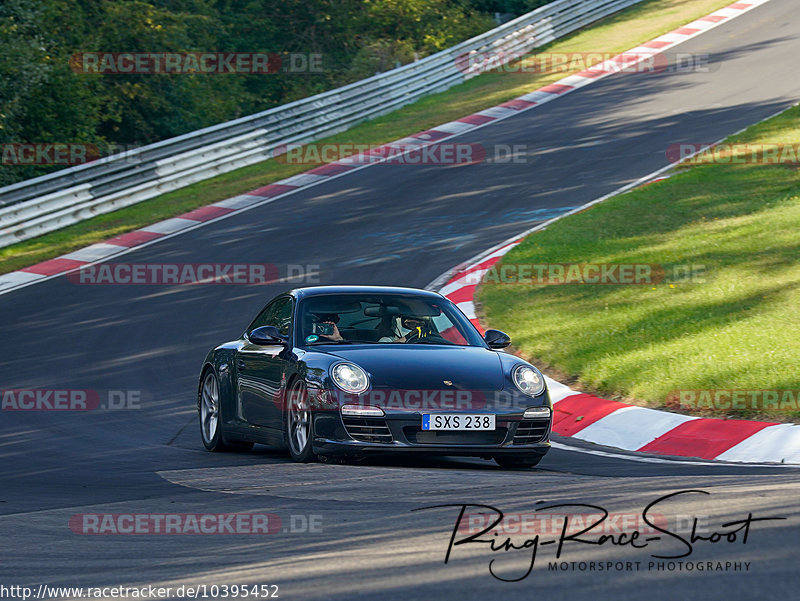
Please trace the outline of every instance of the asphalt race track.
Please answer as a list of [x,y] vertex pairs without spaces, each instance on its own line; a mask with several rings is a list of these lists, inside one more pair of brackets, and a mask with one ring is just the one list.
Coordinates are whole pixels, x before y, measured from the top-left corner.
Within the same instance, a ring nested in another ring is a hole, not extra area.
[[[198,368],[209,347],[238,336],[265,301],[289,286],[162,286],[76,285],[61,277],[0,296],[3,389],[76,389],[140,391],[140,409],[79,412],[2,412],[0,425],[0,580],[3,584],[84,586],[277,584],[282,599],[589,599],[791,599],[800,585],[796,557],[800,535],[800,471],[785,466],[751,467],[662,459],[647,462],[623,453],[595,454],[590,446],[563,438],[536,470],[503,470],[480,459],[391,459],[344,465],[295,465],[285,453],[258,446],[248,454],[210,454],[202,449],[194,406]],[[320,283],[423,286],[454,265],[554,215],[590,201],[667,165],[666,148],[673,143],[712,142],[789,106],[800,98],[800,27],[796,0],[774,0],[675,49],[681,52],[711,55],[709,72],[615,75],[533,110],[456,138],[453,142],[527,146],[528,162],[441,166],[386,165],[370,167],[133,252],[120,260],[132,263],[260,263],[318,265]],[[528,512],[557,503],[590,504],[634,518],[659,497],[690,488],[709,492],[680,495],[658,506],[666,516],[699,517],[707,535],[734,529],[722,525],[752,516],[787,518],[753,523],[746,541],[696,542],[692,555],[675,561],[702,562],[703,569],[647,567],[653,555],[681,555],[687,546],[671,536],[640,549],[629,545],[565,543],[560,562],[633,562],[630,568],[550,570],[556,545],[540,547],[533,572],[521,582],[501,582],[488,569],[509,580],[524,575],[531,561],[530,549],[492,552],[485,543],[457,546],[443,564],[459,507],[415,510],[426,506],[469,503],[494,506],[506,512]],[[202,513],[277,513],[282,527],[273,535],[83,535],[70,531],[70,516],[86,513]],[[708,562],[741,562],[739,570],[708,571]]]

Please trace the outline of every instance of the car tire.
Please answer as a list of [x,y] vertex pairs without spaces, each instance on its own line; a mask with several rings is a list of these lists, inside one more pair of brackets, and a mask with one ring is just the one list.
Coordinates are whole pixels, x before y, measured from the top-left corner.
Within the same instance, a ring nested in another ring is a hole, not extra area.
[[517,455],[499,455],[494,457],[495,462],[501,467],[506,468],[528,468],[536,466],[541,460],[543,456]]
[[198,410],[202,442],[206,449],[213,452],[236,451],[250,451],[255,443],[246,441],[226,441],[223,435],[219,417],[221,402],[220,404],[219,382],[216,375],[212,369],[207,369],[203,376],[198,396]]
[[286,394],[286,403],[284,436],[286,445],[293,461],[300,463],[307,463],[317,461],[317,458],[312,449],[313,425],[312,414],[309,407],[307,387],[301,378],[296,378],[290,385]]

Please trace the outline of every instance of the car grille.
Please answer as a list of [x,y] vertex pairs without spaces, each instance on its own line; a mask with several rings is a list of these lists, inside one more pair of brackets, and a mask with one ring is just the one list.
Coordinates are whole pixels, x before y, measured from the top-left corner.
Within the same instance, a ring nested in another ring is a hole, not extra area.
[[448,444],[463,445],[500,445],[505,439],[507,432],[507,428],[498,428],[494,430],[484,431],[432,431],[422,430],[418,427],[404,427],[403,432],[409,443],[414,444],[440,444],[444,445]]
[[348,435],[357,441],[379,443],[391,443],[393,440],[391,433],[385,420],[381,418],[342,416],[343,422]]
[[549,425],[549,419],[538,419],[534,420],[522,420],[518,426],[512,444],[517,445],[525,445],[538,443],[546,436]]

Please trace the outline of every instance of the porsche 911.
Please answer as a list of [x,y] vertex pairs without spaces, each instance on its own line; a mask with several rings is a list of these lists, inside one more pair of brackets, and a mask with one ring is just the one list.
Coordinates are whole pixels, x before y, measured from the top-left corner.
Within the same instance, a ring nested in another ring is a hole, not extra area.
[[535,466],[548,450],[552,419],[552,406],[544,377],[536,367],[503,350],[510,345],[510,337],[496,329],[480,333],[455,303],[435,292],[399,287],[319,286],[295,289],[271,299],[239,338],[211,349],[202,365],[197,401],[202,441],[208,451],[249,450],[256,443],[286,448],[294,461],[309,462],[328,457],[358,457],[373,453],[414,453],[484,457],[504,467]]

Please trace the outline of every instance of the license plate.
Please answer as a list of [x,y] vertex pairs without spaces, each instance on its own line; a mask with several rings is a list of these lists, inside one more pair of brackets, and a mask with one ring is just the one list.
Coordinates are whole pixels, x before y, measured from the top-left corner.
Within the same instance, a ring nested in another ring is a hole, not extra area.
[[491,414],[422,414],[422,430],[495,430],[495,415]]

